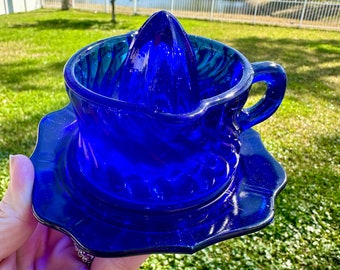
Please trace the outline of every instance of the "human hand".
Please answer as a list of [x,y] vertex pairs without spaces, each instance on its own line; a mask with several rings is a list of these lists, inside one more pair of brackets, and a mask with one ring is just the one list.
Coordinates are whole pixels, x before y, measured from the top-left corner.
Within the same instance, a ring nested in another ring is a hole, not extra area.
[[[74,246],[73,240],[64,234],[43,225],[37,222],[32,213],[31,200],[31,196],[34,178],[34,169],[32,163],[26,156],[20,155],[11,156],[10,165],[10,179],[9,186],[0,204],[0,270],[8,270],[12,269],[23,270],[28,270],[32,269],[39,270],[58,270],[62,269],[71,270],[89,269],[89,266],[82,262],[78,256]],[[90,268],[92,270],[129,270],[138,269],[139,267],[148,256],[145,255],[120,258],[94,258]]]

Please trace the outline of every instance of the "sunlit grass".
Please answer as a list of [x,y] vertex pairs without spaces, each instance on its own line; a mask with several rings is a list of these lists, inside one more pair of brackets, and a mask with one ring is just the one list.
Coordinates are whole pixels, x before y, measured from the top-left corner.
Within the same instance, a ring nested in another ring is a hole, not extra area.
[[[288,177],[288,185],[277,199],[275,223],[263,230],[250,235],[220,243],[205,249],[193,255],[154,255],[144,264],[143,269],[334,269],[339,266],[340,242],[339,230],[340,196],[339,190],[340,168],[340,78],[340,33],[322,31],[181,19],[182,24],[188,33],[200,35],[216,39],[238,49],[252,62],[267,60],[278,62],[286,69],[289,82],[285,99],[277,113],[268,120],[256,127],[260,133],[267,148],[285,167]],[[64,64],[73,53],[84,46],[99,39],[124,33],[140,27],[147,17],[117,15],[118,24],[114,25],[110,24],[110,16],[106,14],[71,11],[66,12],[46,10],[39,10],[35,12],[0,16],[0,195],[5,190],[8,180],[8,155],[18,153],[31,154],[35,145],[37,125],[42,116],[67,104],[68,100],[64,89],[62,72]],[[256,102],[261,96],[263,86],[254,88],[248,104]]]

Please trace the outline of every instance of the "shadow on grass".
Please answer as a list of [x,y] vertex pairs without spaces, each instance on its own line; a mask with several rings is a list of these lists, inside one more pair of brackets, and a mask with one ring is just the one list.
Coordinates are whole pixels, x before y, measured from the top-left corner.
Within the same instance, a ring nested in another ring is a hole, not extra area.
[[294,39],[283,39],[273,40],[269,38],[250,37],[231,40],[231,45],[240,51],[252,62],[269,60],[281,64],[285,69],[287,73],[289,90],[295,94],[310,94],[319,98],[325,99],[340,105],[340,96],[338,90],[339,85],[336,84],[337,78],[340,74],[340,56],[339,41],[330,39],[329,40],[321,39],[316,40]]
[[0,142],[0,159],[7,159],[10,154],[23,153],[21,154],[30,155],[35,147],[37,132],[37,127],[42,115],[38,113],[33,113],[32,115],[26,116],[22,119],[17,118],[10,121],[2,122],[0,128],[0,134],[3,134],[4,140]]
[[69,29],[81,30],[94,29],[104,30],[117,29],[130,31],[134,29],[134,25],[128,21],[123,20],[115,22],[108,21],[104,20],[90,19],[49,19],[45,20],[39,20],[35,22],[31,23],[27,23],[15,24],[10,27],[15,28],[34,28],[38,30]]
[[[47,90],[43,78],[54,78],[59,75],[62,79],[63,68],[67,60],[66,59],[62,61],[54,62],[44,65],[42,65],[40,59],[34,60],[16,61],[8,63],[3,63],[0,67],[0,75],[1,73],[0,81],[3,86],[8,89],[14,91],[39,90]],[[38,82],[40,79],[41,83]]]
[[[30,155],[34,148],[37,134],[37,127],[40,120],[43,115],[41,111],[41,106],[52,107],[56,107],[51,104],[42,105],[35,102],[40,102],[39,98],[32,100],[23,100],[20,106],[25,106],[24,110],[29,110],[26,108],[33,108],[26,114],[21,117],[21,108],[18,108],[18,113],[16,116],[15,108],[10,112],[6,112],[6,116],[12,114],[12,116],[7,116],[0,119],[0,150],[0,160],[4,158],[7,159],[9,154],[21,153]],[[58,90],[59,85],[52,84],[52,90],[49,78],[54,78],[58,75],[62,81],[62,73],[63,67],[66,61],[60,61],[42,65],[40,59],[33,60],[17,61],[0,64],[0,82],[2,86],[12,92],[36,91],[46,92]],[[55,104],[62,103],[62,101],[55,101]],[[40,94],[33,94],[31,95],[39,97]],[[10,97],[7,102],[12,102]]]

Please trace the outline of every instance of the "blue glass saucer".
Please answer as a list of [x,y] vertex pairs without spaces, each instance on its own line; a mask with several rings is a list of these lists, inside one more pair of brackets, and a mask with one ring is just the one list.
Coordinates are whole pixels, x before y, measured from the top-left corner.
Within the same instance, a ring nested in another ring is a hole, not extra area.
[[[152,212],[134,212],[125,207],[117,207],[113,208],[107,207],[105,199],[98,198],[95,202],[81,192],[68,181],[63,168],[66,153],[71,145],[72,140],[78,133],[78,125],[73,107],[69,105],[63,109],[49,114],[42,119],[39,126],[38,139],[36,147],[31,159],[35,167],[35,180],[32,198],[34,216],[42,223],[67,234],[81,247],[86,251],[96,256],[105,257],[115,257],[154,253],[193,253],[207,246],[227,239],[257,231],[268,225],[272,221],[274,214],[274,202],[277,195],[283,188],[286,182],[286,175],[284,170],[281,166],[266,150],[258,133],[252,129],[242,132],[240,136],[241,146],[239,163],[234,177],[231,182],[219,196],[206,205],[180,211]],[[88,190],[88,195],[93,191]]]

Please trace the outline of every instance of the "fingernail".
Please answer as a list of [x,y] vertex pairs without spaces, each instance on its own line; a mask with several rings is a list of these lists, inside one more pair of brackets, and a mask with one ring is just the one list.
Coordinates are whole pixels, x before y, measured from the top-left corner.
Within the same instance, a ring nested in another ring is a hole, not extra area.
[[15,155],[10,155],[9,158],[9,165],[10,173],[12,173],[13,168],[14,170],[15,162]]

